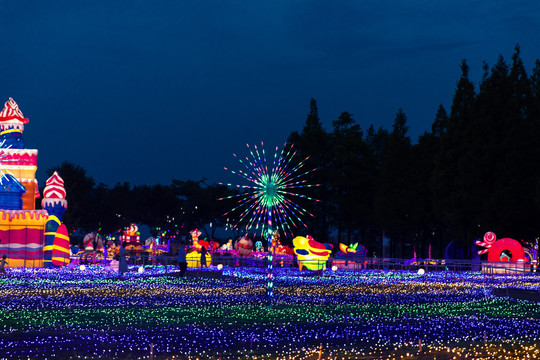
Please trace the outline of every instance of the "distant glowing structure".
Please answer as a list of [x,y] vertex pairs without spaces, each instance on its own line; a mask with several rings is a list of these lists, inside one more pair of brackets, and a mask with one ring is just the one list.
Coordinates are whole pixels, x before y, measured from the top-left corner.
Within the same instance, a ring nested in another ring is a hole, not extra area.
[[123,230],[123,235],[120,236],[120,239],[121,243],[125,241],[129,244],[138,243],[140,242],[140,233],[138,227],[135,223],[133,223],[128,227]]
[[280,230],[287,234],[292,235],[292,229],[300,225],[306,226],[300,218],[305,215],[313,215],[290,199],[301,198],[316,201],[318,200],[296,192],[297,189],[314,187],[319,185],[311,185],[303,178],[316,169],[305,170],[303,169],[308,157],[296,164],[292,161],[297,152],[292,145],[288,147],[286,143],[280,152],[277,146],[271,165],[267,160],[262,142],[260,150],[255,144],[254,149],[247,145],[250,155],[243,160],[233,154],[244,168],[236,171],[224,169],[245,178],[251,185],[241,185],[225,184],[229,186],[233,186],[243,190],[240,194],[218,199],[220,200],[232,198],[237,198],[237,205],[223,216],[240,210],[239,221],[232,227],[237,227],[242,223],[246,223],[246,228],[262,227],[261,232],[268,240],[268,272],[267,295],[270,307],[272,302],[273,290],[273,265],[272,242],[274,230]]

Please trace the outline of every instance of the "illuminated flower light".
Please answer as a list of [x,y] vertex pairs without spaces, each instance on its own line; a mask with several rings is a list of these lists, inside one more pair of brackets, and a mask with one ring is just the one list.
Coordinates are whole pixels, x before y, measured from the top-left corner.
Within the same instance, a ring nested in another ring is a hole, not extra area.
[[293,229],[300,225],[305,226],[300,216],[308,215],[313,217],[313,215],[293,201],[294,198],[302,198],[314,201],[320,201],[297,192],[297,189],[320,186],[319,184],[311,185],[303,178],[316,169],[304,170],[303,168],[308,157],[296,164],[292,161],[297,152],[291,144],[290,148],[285,145],[281,151],[276,147],[272,163],[268,163],[263,146],[260,153],[256,144],[253,150],[247,145],[251,157],[247,157],[243,160],[233,154],[244,168],[237,171],[225,169],[246,179],[251,185],[240,185],[226,184],[227,186],[239,188],[243,191],[239,194],[219,199],[219,200],[237,198],[237,205],[225,215],[240,211],[239,220],[233,227],[237,227],[241,224],[245,224],[246,228],[262,227],[261,234],[266,235],[271,229],[279,229],[287,234],[292,235]]
[[261,234],[266,237],[268,242],[267,275],[267,296],[271,307],[274,288],[272,240],[276,229],[292,236],[293,229],[301,225],[306,226],[299,217],[306,215],[314,216],[291,199],[300,198],[319,201],[297,192],[299,188],[307,188],[320,185],[309,185],[304,177],[315,170],[302,170],[308,157],[296,164],[292,161],[297,151],[292,146],[285,145],[281,151],[276,147],[271,165],[267,160],[264,148],[261,142],[261,153],[255,144],[254,151],[247,145],[251,157],[246,156],[245,161],[233,154],[244,168],[237,171],[228,170],[248,181],[251,185],[240,185],[226,184],[243,190],[240,194],[219,199],[219,200],[237,198],[237,205],[231,210],[223,215],[226,216],[231,213],[240,212],[238,222],[232,227],[237,227],[244,222],[247,229],[261,226]]

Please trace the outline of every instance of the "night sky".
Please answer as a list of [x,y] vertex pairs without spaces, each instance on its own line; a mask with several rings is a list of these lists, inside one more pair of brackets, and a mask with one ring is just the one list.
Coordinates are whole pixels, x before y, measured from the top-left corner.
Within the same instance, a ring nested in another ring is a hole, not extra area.
[[493,66],[500,53],[510,62],[514,46],[520,44],[522,58],[529,73],[540,54],[540,5],[539,1],[293,1],[16,1],[0,0],[0,24],[2,31],[0,66],[0,104],[13,97],[30,121],[24,132],[26,147],[39,149],[38,180],[44,181],[44,171],[67,160],[83,167],[98,181],[110,185],[126,181],[132,184],[170,184],[172,179],[182,180],[207,178],[211,184],[228,176],[223,166],[236,167],[232,153],[244,154],[245,143],[255,144],[264,141],[267,149],[283,144],[290,132],[303,128],[312,96],[317,100],[320,118],[327,130],[331,130],[331,123],[343,111],[349,111],[364,130],[371,124],[389,129],[399,107],[407,114],[412,141],[431,127],[438,106],[442,103],[448,110],[460,74],[459,63],[465,58],[471,68],[471,77],[476,83],[481,79],[483,59]]

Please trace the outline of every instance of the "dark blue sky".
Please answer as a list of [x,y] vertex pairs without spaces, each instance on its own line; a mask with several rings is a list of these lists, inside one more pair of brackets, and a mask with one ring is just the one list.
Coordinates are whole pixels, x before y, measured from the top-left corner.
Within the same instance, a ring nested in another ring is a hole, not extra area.
[[283,143],[292,130],[302,130],[312,97],[317,100],[321,119],[327,130],[342,111],[349,111],[364,130],[371,124],[390,128],[398,108],[402,108],[408,117],[412,141],[431,126],[438,105],[442,103],[448,109],[460,73],[459,64],[464,57],[469,62],[473,81],[480,80],[482,60],[493,65],[500,53],[509,61],[515,44],[521,44],[522,56],[529,73],[540,53],[540,2],[536,1],[293,1],[8,1],[0,1],[0,24],[2,31],[0,66],[0,103],[13,96],[30,122],[25,129],[26,147],[39,149],[38,178],[42,182],[44,170],[67,160],[82,166],[98,181],[111,185],[125,181],[135,184],[169,184],[173,178],[184,180],[206,178],[213,183],[228,176],[222,166],[236,167],[232,153],[243,153],[246,144],[265,142],[267,149]]

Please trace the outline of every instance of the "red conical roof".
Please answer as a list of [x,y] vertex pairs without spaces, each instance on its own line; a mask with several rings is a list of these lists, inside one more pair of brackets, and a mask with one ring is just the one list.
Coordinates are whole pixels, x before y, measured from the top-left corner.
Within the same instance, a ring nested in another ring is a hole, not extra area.
[[64,186],[64,182],[62,178],[58,174],[56,170],[51,177],[47,180],[45,189],[44,190],[44,198],[65,199],[66,193]]
[[18,120],[26,124],[30,121],[29,120],[23,116],[23,115],[16,102],[10,97],[8,101],[5,104],[4,108],[0,113],[0,122],[5,121],[14,120]]

